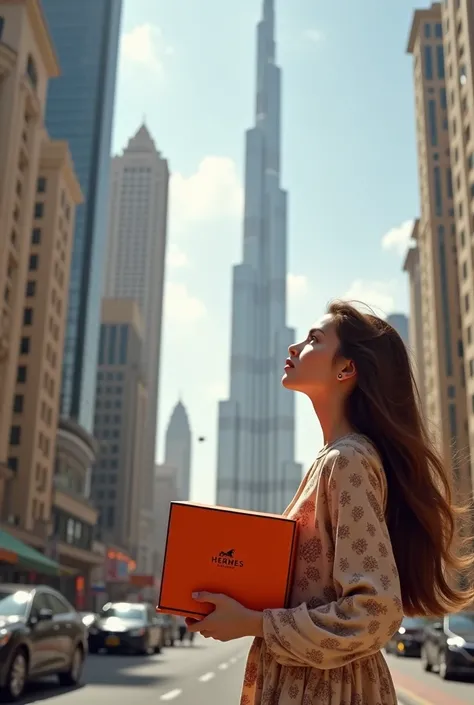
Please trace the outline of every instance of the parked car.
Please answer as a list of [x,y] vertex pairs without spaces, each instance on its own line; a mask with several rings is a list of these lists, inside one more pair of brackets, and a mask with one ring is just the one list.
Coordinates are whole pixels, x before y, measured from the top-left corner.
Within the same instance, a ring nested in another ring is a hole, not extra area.
[[89,628],[89,651],[94,654],[103,649],[145,654],[156,653],[160,652],[163,640],[162,626],[152,606],[144,603],[109,602],[104,606],[94,622]]
[[425,636],[422,648],[422,664],[425,671],[438,670],[440,676],[446,680],[459,675],[469,674],[474,675],[474,612],[462,612],[447,616],[442,620],[432,623],[425,631]]
[[87,629],[95,622],[97,618],[97,614],[96,614],[92,612],[79,612],[81,618],[83,623]]
[[86,630],[79,614],[60,593],[45,586],[27,586],[2,584],[0,588],[0,690],[7,700],[14,701],[20,698],[28,681],[57,673],[61,685],[74,686],[80,682],[87,646]]
[[421,648],[424,638],[424,632],[425,628],[430,622],[429,618],[405,617],[397,632],[393,636],[386,646],[386,652],[394,654],[398,656],[412,656],[419,657],[421,654]]

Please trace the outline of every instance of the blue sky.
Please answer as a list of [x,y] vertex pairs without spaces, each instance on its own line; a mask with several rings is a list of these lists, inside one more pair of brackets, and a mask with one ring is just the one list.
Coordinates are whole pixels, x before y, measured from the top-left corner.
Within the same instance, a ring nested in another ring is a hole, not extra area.
[[[193,498],[213,502],[217,435],[217,400],[227,394],[231,295],[231,266],[240,259],[244,132],[253,122],[255,73],[255,28],[261,12],[261,0],[172,0],[124,0],[124,6],[113,151],[119,152],[144,118],[172,171],[158,451],[161,460],[163,432],[172,409],[180,394],[188,409],[195,436],[204,435],[208,440],[193,447]],[[401,266],[411,219],[418,214],[418,202],[411,58],[405,52],[414,4],[409,0],[392,3],[364,0],[363,7],[352,0],[325,2],[318,0],[276,0],[278,60],[283,69],[283,184],[290,194],[289,241],[289,322],[302,334],[334,296],[362,299],[382,313],[408,310],[408,287]],[[297,402],[297,458],[307,466],[318,450],[322,436],[305,398]]]

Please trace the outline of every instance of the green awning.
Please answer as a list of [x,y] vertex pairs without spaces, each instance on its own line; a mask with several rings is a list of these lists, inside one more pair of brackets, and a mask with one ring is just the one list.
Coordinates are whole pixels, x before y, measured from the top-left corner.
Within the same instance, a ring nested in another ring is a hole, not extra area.
[[13,536],[7,532],[0,529],[0,549],[2,549],[10,554],[15,554],[17,558],[15,564],[45,575],[55,576],[59,575],[60,568],[58,563],[57,563]]

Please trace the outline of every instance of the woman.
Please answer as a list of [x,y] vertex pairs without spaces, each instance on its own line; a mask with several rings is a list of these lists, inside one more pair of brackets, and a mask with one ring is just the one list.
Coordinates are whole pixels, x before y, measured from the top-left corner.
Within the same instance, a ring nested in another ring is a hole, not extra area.
[[285,514],[299,521],[299,553],[289,608],[254,613],[226,596],[198,593],[195,599],[215,605],[215,610],[200,622],[187,621],[190,629],[223,641],[245,636],[256,636],[249,655],[240,705],[396,705],[396,696],[387,665],[380,651],[398,628],[404,615],[435,615],[464,608],[474,597],[474,590],[459,590],[454,577],[471,562],[458,557],[454,543],[458,515],[452,507],[450,488],[442,462],[430,444],[418,410],[408,356],[403,342],[393,328],[375,316],[363,314],[347,303],[337,301],[303,341],[291,347],[282,382],[285,387],[308,395],[322,427],[325,444]]

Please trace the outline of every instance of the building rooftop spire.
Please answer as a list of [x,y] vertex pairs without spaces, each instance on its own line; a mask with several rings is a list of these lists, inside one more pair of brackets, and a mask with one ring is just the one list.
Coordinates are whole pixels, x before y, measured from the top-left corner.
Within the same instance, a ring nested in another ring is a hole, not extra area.
[[155,143],[144,121],[135,134],[129,141],[127,147],[127,151],[147,152],[152,151],[157,151]]

